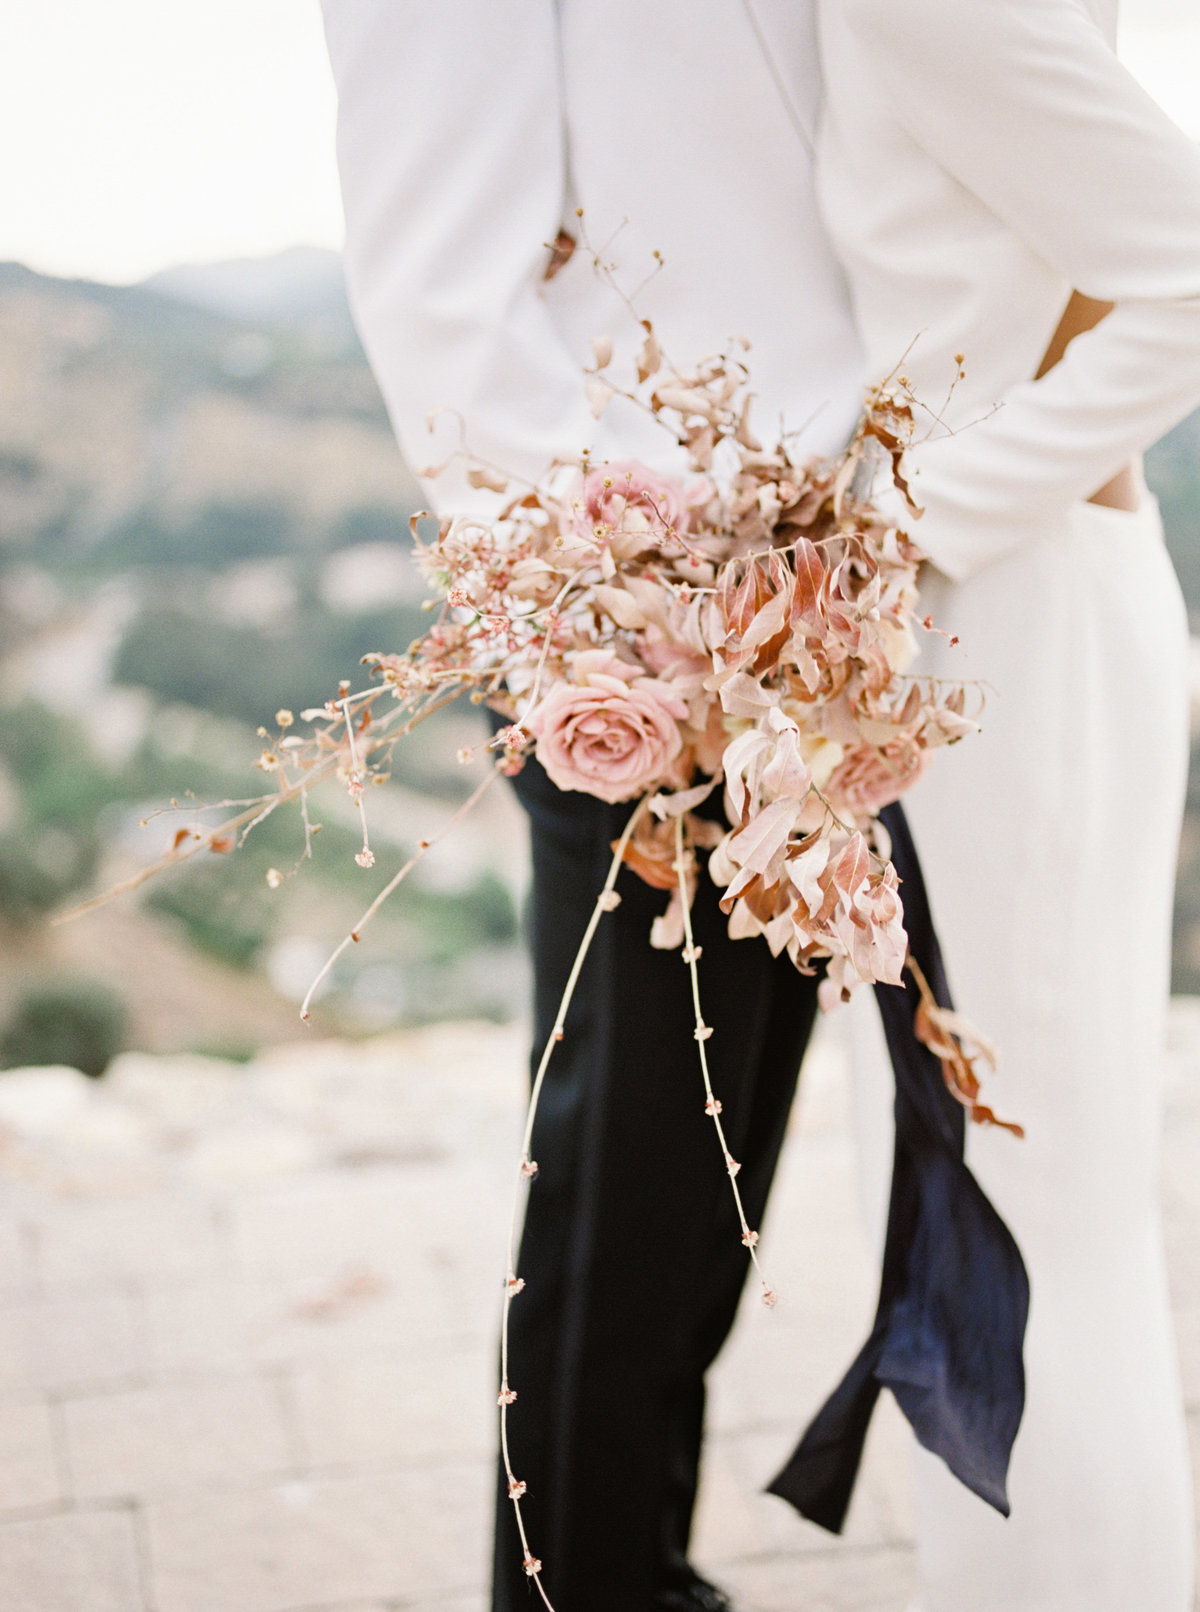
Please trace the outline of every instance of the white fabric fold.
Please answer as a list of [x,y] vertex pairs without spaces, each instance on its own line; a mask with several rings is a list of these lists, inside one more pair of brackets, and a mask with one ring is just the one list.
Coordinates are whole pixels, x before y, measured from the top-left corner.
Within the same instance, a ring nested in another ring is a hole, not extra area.
[[[928,507],[916,536],[941,569],[957,579],[1059,526],[1069,504],[1089,496],[1200,401],[1200,150],[1170,121],[1119,62],[1098,21],[1079,0],[823,0],[822,13],[829,109],[821,158],[838,236],[859,291],[873,367],[890,368],[915,337],[911,366],[924,402],[937,409],[954,373],[953,354],[965,350],[967,373],[944,416],[953,434],[925,419],[930,438],[912,452],[915,496]],[[1072,342],[1062,363],[1039,382],[1030,378],[1071,287],[1117,306],[1099,326]],[[896,298],[879,296],[890,268],[902,289]]]

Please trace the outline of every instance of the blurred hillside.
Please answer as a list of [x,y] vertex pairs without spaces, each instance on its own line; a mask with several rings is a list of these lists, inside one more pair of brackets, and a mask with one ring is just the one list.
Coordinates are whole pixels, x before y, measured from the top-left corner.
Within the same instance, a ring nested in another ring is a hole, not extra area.
[[[307,981],[412,843],[445,818],[472,780],[451,758],[481,732],[477,713],[452,714],[399,748],[393,785],[372,795],[378,868],[367,874],[352,864],[357,842],[342,802],[329,801],[315,867],[269,891],[267,867],[291,868],[303,845],[298,822],[283,814],[264,823],[237,857],[189,867],[78,923],[51,929],[46,915],[150,861],[182,819],[152,816],[174,797],[214,800],[257,792],[255,728],[281,708],[320,703],[369,651],[404,644],[421,628],[421,586],[409,559],[408,518],[421,496],[402,465],[350,320],[336,255],[298,248],[266,260],[173,269],[138,287],[53,280],[12,264],[0,268],[0,1030],[31,986],[86,977],[84,1012],[108,1018],[112,1039],[156,1050],[239,1052],[300,1032],[294,1006]],[[525,999],[516,915],[522,841],[511,801],[500,793],[439,851],[344,964],[320,1009],[326,1026],[347,1034],[448,1015],[510,1015]],[[1200,414],[1155,449],[1148,474],[1162,501],[1171,547],[1200,633]],[[1200,750],[1184,844],[1176,929],[1177,988],[1200,992]]]
[[[81,972],[122,999],[131,1018],[123,1038],[156,1049],[199,1047],[234,1053],[299,1031],[294,1000],[406,849],[451,811],[471,779],[452,756],[481,731],[478,713],[449,716],[398,750],[394,786],[372,797],[378,867],[369,875],[352,864],[357,842],[339,802],[331,801],[314,868],[274,893],[264,883],[267,867],[291,868],[303,845],[299,823],[283,815],[262,825],[235,860],[195,866],[74,925],[50,930],[46,914],[150,860],[184,818],[137,822],[178,796],[210,801],[257,792],[255,728],[281,708],[321,703],[369,650],[405,645],[424,623],[406,523],[420,496],[404,469],[350,321],[335,254],[301,250],[262,262],[176,270],[133,288],[46,279],[14,264],[0,267],[0,1025],[29,984]],[[326,1023],[348,1032],[441,1016],[510,1013],[523,999],[514,897],[521,873],[511,804],[500,797],[378,922],[322,1006]]]
[[1200,681],[1200,410],[1161,441],[1146,458],[1147,479],[1160,501],[1168,545],[1187,601],[1192,631],[1192,743],[1187,806],[1180,847],[1174,926],[1173,989],[1190,994],[1200,993],[1200,726],[1198,722]]

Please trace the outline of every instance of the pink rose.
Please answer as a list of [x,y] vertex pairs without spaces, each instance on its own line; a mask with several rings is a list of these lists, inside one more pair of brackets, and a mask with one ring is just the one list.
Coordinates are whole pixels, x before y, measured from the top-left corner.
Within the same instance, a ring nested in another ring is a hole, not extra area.
[[580,654],[573,669],[575,681],[556,684],[530,715],[525,724],[537,737],[536,756],[553,782],[561,789],[585,792],[611,803],[629,800],[660,781],[683,746],[677,722],[687,719],[688,707],[670,685],[642,675],[639,669],[624,663],[605,650]]
[[922,775],[929,761],[929,752],[910,739],[891,740],[882,750],[872,746],[863,745],[852,751],[831,774],[824,792],[836,808],[841,808],[856,818],[873,816],[885,806],[896,800]]
[[591,538],[598,523],[612,530],[621,530],[627,510],[642,517],[657,537],[669,530],[686,531],[690,513],[686,491],[677,480],[655,473],[636,461],[610,462],[589,471],[583,481],[582,496],[583,508],[575,520],[575,528],[581,537]]

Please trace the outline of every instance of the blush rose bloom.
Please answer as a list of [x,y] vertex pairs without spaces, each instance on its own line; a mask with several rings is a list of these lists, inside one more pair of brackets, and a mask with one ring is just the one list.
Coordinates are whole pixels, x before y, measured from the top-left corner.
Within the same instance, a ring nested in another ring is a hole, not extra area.
[[580,536],[591,539],[597,524],[620,530],[626,511],[641,516],[650,530],[660,535],[669,530],[686,531],[690,515],[686,490],[677,480],[654,472],[635,461],[617,461],[590,470],[583,480],[582,497],[583,508],[574,524]]
[[848,754],[829,777],[825,792],[833,804],[857,818],[873,816],[908,790],[924,772],[930,758],[930,752],[909,740],[892,742],[881,751],[871,746],[861,746]]
[[530,714],[525,724],[537,738],[536,757],[559,789],[586,792],[611,804],[629,800],[661,781],[683,746],[678,724],[688,717],[688,705],[669,684],[642,675],[640,670],[601,650],[580,655],[573,669],[574,681],[557,684]]

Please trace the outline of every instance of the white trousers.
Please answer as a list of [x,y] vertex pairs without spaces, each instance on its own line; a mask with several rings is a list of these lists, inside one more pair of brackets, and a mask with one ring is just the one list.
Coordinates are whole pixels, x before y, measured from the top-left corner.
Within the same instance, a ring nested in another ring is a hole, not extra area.
[[[957,1005],[1000,1045],[1002,1065],[983,1093],[1000,1114],[1025,1124],[1026,1140],[971,1126],[967,1154],[976,1175],[1019,1241],[1030,1273],[1032,1300],[1026,1347],[1027,1407],[1012,1459],[1008,1521],[977,1500],[920,1449],[915,1470],[922,1612],[1192,1612],[1192,1517],[1185,1429],[1162,1246],[1157,1182],[1173,875],[1186,771],[1186,619],[1149,496],[1135,515],[1079,504],[1060,539],[1039,544],[961,585],[930,575],[922,596],[938,625],[961,636],[960,649],[939,640],[926,657],[930,672],[988,683],[983,733],[941,754],[906,801]],[[889,1072],[871,1002],[854,1003],[856,1103],[872,1217],[880,1225],[889,1152]]]

